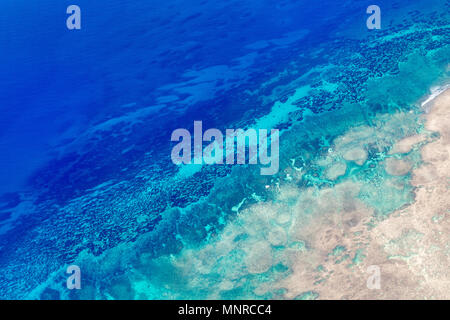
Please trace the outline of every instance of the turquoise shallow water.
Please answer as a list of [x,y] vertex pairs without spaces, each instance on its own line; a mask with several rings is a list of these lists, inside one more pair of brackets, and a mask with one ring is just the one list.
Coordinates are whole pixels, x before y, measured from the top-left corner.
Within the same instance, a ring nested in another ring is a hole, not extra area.
[[[198,3],[176,10],[178,3],[156,10],[160,17],[150,20],[155,32],[142,29],[146,18],[138,4],[126,6],[124,25],[111,27],[107,34],[118,34],[116,41],[100,40],[87,29],[84,38],[77,34],[74,48],[84,53],[75,62],[81,69],[63,81],[85,81],[69,94],[65,106],[83,106],[57,119],[53,110],[47,110],[57,123],[39,143],[52,143],[45,151],[35,150],[43,162],[18,192],[10,185],[2,199],[1,215],[0,296],[7,298],[118,299],[283,299],[293,297],[285,281],[304,258],[320,272],[322,261],[316,257],[311,225],[319,228],[330,220],[338,226],[354,222],[344,219],[347,213],[358,212],[374,226],[396,210],[413,202],[410,170],[421,164],[420,147],[401,155],[389,153],[394,144],[403,138],[422,133],[431,141],[436,137],[423,128],[419,101],[429,93],[431,87],[446,84],[449,78],[450,32],[448,3],[443,1],[408,3],[381,3],[384,28],[368,31],[365,27],[364,3],[340,5],[324,20],[323,9],[289,2],[275,4],[269,1],[266,5],[252,3],[220,8]],[[187,127],[200,118],[211,127],[280,128],[280,169],[278,175],[261,177],[258,166],[187,166],[180,168],[170,164],[170,131],[178,127]],[[354,251],[339,243],[325,254],[351,269],[365,259],[366,242],[362,241]],[[82,271],[83,290],[68,291],[65,287],[65,268],[71,264],[79,265]],[[46,103],[55,104],[54,90],[71,91],[55,79],[42,96],[26,98],[38,107]],[[62,55],[72,55],[58,47],[52,57],[62,62],[30,75],[29,86],[65,65]],[[9,134],[5,149],[19,145],[41,130],[37,125],[23,138]],[[321,295],[313,287],[294,296],[298,299],[318,299]],[[99,28],[122,9],[118,4],[97,23]],[[36,118],[23,117],[14,127],[36,122]],[[262,21],[273,23],[272,31],[261,32]],[[299,22],[290,11],[294,8],[303,13]],[[25,102],[10,98],[10,108]],[[392,160],[401,161],[402,167],[390,167]],[[101,49],[92,46],[97,41],[109,46]],[[36,115],[38,120],[48,117],[45,113]],[[18,90],[11,80],[3,82]],[[270,8],[277,8],[276,14],[269,15]],[[251,23],[248,31],[239,31]],[[108,59],[90,59],[91,55]]]

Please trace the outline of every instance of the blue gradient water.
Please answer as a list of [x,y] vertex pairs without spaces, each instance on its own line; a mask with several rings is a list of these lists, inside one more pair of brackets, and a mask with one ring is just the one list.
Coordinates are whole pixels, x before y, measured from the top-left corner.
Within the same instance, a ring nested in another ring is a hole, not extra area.
[[[73,2],[44,0],[39,2],[7,1],[1,4],[0,39],[0,297],[5,298],[257,298],[283,298],[283,291],[271,289],[259,294],[254,283],[278,281],[289,273],[290,263],[276,263],[260,270],[248,266],[238,277],[230,276],[247,258],[246,237],[252,237],[250,232],[243,233],[243,247],[228,254],[208,253],[216,266],[203,272],[203,278],[179,269],[191,265],[194,255],[217,238],[226,243],[223,232],[238,222],[236,205],[247,199],[244,206],[281,201],[273,186],[285,183],[287,174],[301,166],[308,173],[294,182],[300,191],[312,186],[318,189],[335,186],[344,179],[367,181],[385,174],[370,165],[380,160],[370,153],[368,162],[348,164],[340,181],[323,177],[331,165],[314,164],[317,157],[350,128],[375,123],[380,115],[413,110],[412,104],[427,93],[431,85],[439,84],[448,77],[449,47],[449,1],[377,1],[382,10],[383,30],[367,30],[366,23],[368,1],[221,1],[76,1],[82,12],[82,30],[66,29],[66,8]],[[251,127],[278,128],[285,132],[280,141],[280,176],[260,177],[256,168],[223,166],[181,169],[170,161],[170,134],[176,127],[192,130],[193,120],[202,120],[205,127],[226,128]],[[412,200],[407,178],[393,178],[406,188],[390,191],[383,186],[382,176],[378,197],[363,188],[359,197],[384,215]],[[65,290],[65,266],[80,263],[85,277],[83,294]],[[397,126],[405,125],[405,130],[385,137],[391,142],[421,128],[415,118],[403,118]],[[272,243],[264,245],[267,250],[283,250]],[[303,249],[299,242],[294,241],[289,248]],[[204,281],[210,286],[193,285],[197,281]],[[395,194],[388,202],[382,194]],[[111,273],[117,278],[105,280]],[[411,156],[416,163],[420,157]]]

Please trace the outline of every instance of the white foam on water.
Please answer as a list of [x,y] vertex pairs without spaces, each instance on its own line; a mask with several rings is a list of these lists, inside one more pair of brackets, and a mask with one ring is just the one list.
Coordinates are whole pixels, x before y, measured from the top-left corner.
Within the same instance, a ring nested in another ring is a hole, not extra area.
[[430,91],[430,95],[421,103],[421,107],[425,109],[426,112],[429,112],[429,108],[426,107],[427,104],[432,101],[445,91],[450,88],[450,84],[445,84],[447,85],[440,86],[436,86],[431,88]]

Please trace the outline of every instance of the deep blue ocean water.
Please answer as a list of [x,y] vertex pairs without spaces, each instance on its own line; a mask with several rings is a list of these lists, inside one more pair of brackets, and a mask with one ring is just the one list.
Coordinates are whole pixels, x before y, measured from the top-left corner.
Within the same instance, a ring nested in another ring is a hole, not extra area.
[[[262,293],[254,289],[262,282],[276,282],[289,273],[290,264],[278,262],[258,271],[244,263],[252,233],[245,232],[234,242],[244,241],[239,248],[226,254],[206,253],[204,247],[219,238],[226,243],[224,232],[236,220],[236,205],[247,199],[242,208],[260,203],[277,203],[279,194],[267,187],[284,183],[287,173],[301,166],[307,173],[295,182],[299,190],[313,186],[319,190],[340,183],[321,176],[328,169],[313,162],[323,150],[332,146],[334,139],[353,126],[373,124],[379,115],[414,110],[413,103],[428,93],[431,86],[440,84],[448,78],[450,23],[448,1],[378,1],[382,14],[382,30],[368,30],[366,9],[372,1],[196,1],[77,1],[82,17],[82,30],[67,30],[65,9],[73,2],[44,0],[39,2],[7,1],[1,4],[0,39],[0,298],[144,298],[283,298],[283,291],[268,289]],[[280,129],[283,133],[280,142],[280,174],[273,177],[259,176],[257,168],[245,166],[211,166],[179,168],[170,161],[171,132],[177,128],[193,130],[193,120],[202,120],[204,127],[221,129],[259,127]],[[380,181],[378,197],[362,190],[359,197],[385,215],[412,200],[406,178],[404,189],[387,201],[382,195],[388,193]],[[72,264],[81,265],[84,291],[69,291],[65,287],[65,267]],[[344,178],[366,181],[380,174],[376,168],[356,167],[347,170]],[[421,128],[412,117],[401,121],[405,129],[385,138],[391,142]],[[196,250],[210,256],[207,260],[216,265],[204,268],[192,262]],[[381,148],[368,153],[375,164],[376,152],[388,152]],[[200,278],[185,268],[199,268]],[[272,243],[272,250],[282,250]]]

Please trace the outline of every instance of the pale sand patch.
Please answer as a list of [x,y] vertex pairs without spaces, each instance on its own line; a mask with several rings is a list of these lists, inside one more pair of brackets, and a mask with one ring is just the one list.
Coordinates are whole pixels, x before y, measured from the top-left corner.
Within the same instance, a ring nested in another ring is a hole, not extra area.
[[342,163],[337,163],[333,165],[325,171],[325,177],[330,180],[335,180],[339,177],[344,175],[346,172],[347,166],[346,164],[341,162]]
[[367,159],[367,151],[361,148],[354,148],[344,153],[343,157],[345,160],[352,161],[356,162],[358,165],[362,165]]
[[402,159],[388,158],[385,162],[385,168],[387,173],[391,175],[397,176],[401,176],[405,175],[411,170],[412,166],[412,164],[407,161]]
[[408,153],[413,150],[414,147],[419,144],[425,141],[426,141],[427,137],[425,134],[418,134],[420,135],[416,135],[405,138],[396,143],[393,147],[389,152],[390,155],[398,153],[401,154]]
[[[294,258],[293,274],[278,285],[288,290],[284,298],[293,298],[308,292],[319,293],[319,299],[450,299],[450,126],[450,89],[433,99],[430,113],[425,115],[427,130],[439,132],[440,137],[422,148],[421,153],[425,164],[412,171],[412,183],[415,187],[415,203],[395,212],[372,228],[368,224],[372,212],[353,197],[358,187],[349,183],[346,198],[342,197],[341,187],[334,191],[347,207],[344,212],[329,205],[330,199],[324,194],[322,200],[324,214],[318,219],[312,219],[309,224],[295,226],[299,237],[310,239],[308,244],[311,249]],[[381,290],[367,289],[367,281],[370,275],[367,270],[370,265],[379,266],[381,273]],[[409,148],[422,141],[423,137],[412,138],[397,147],[396,153],[408,152]],[[386,166],[395,173],[403,173],[406,168],[404,163],[390,160],[391,164]],[[332,250],[342,245],[344,249]],[[329,254],[337,251],[339,256]],[[333,205],[340,203],[334,199]],[[359,259],[363,254],[365,259]]]

